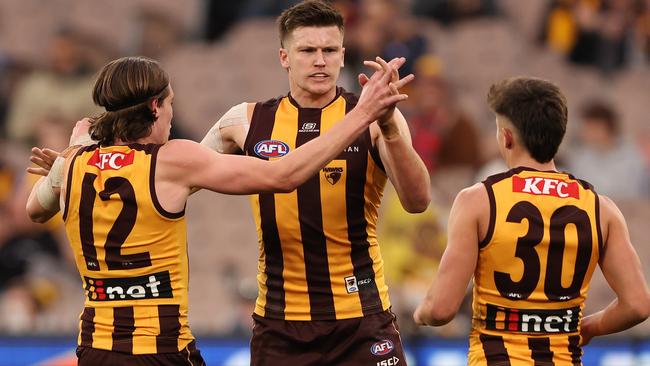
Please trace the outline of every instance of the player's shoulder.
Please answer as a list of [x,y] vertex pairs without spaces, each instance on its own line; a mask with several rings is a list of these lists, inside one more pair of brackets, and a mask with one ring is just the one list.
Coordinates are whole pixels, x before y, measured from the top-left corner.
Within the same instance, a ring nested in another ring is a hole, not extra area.
[[164,158],[170,160],[182,160],[186,158],[191,157],[196,150],[202,148],[201,144],[191,140],[183,139],[173,139],[165,143],[160,146],[158,155],[159,159]]
[[487,190],[485,186],[482,182],[478,182],[471,186],[467,187],[463,189],[457,194],[455,203],[467,205],[478,204],[481,202],[488,202],[488,194]]

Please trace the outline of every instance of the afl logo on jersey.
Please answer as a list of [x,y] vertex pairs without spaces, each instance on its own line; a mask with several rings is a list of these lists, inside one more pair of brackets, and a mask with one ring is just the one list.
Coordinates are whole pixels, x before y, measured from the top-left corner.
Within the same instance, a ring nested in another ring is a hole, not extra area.
[[380,356],[386,355],[392,352],[394,348],[392,341],[388,340],[383,340],[373,344],[371,347],[371,352],[373,355]]
[[261,157],[268,158],[274,158],[281,157],[289,153],[289,146],[285,143],[281,141],[277,140],[264,140],[259,142],[254,146],[254,150],[255,154]]

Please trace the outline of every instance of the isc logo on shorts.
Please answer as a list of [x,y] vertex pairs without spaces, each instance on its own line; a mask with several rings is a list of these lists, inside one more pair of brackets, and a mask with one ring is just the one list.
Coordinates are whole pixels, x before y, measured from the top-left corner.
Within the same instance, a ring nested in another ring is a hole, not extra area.
[[285,143],[281,141],[277,140],[264,140],[257,143],[254,147],[254,151],[258,156],[268,158],[274,158],[281,157],[289,153],[289,146]]
[[383,340],[373,344],[371,347],[371,352],[373,355],[380,356],[386,355],[392,352],[394,348],[392,341],[388,340]]
[[119,152],[100,153],[97,149],[88,161],[87,165],[95,166],[101,170],[118,170],[126,166],[133,164],[134,158],[134,151],[129,152],[131,153],[126,154]]
[[399,361],[400,361],[398,357],[395,356],[391,357],[391,358],[377,362],[376,366],[394,366],[398,365]]

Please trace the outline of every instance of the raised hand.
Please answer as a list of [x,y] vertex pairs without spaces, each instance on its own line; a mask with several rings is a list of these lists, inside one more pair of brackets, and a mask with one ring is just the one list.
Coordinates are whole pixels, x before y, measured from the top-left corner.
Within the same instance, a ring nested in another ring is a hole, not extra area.
[[[364,65],[373,68],[377,72],[381,70],[388,72],[390,70],[391,80],[391,91],[395,94],[400,94],[398,89],[406,84],[400,84],[399,69],[406,61],[405,57],[395,58],[387,62],[380,57],[376,57],[376,61],[364,61]],[[390,108],[388,108],[384,114],[377,119],[378,124],[384,136],[388,137],[400,132],[392,118],[395,110],[395,104]],[[360,85],[364,86],[370,79],[363,73],[358,76]],[[413,80],[414,76],[410,74],[403,79]]]
[[[401,79],[399,79],[398,69],[405,63],[405,58],[395,58],[388,63],[377,56],[376,68],[372,61],[366,61],[367,64],[373,63],[371,67],[375,68],[375,71],[371,77],[363,76],[363,87],[357,107],[364,110],[373,120],[383,120],[390,119],[394,110],[396,104],[401,101],[406,100],[408,96],[399,92],[399,88],[403,87],[414,79],[412,73]],[[362,78],[360,75],[360,83]]]
[[77,121],[70,138],[70,146],[81,145],[90,145],[94,143],[94,142],[90,137],[89,133],[89,129],[93,121],[87,117],[81,120]]
[[34,146],[31,150],[32,155],[31,155],[29,160],[33,163],[39,167],[28,167],[26,170],[28,173],[36,175],[47,176],[53,165],[55,160],[61,154],[54,150],[47,148],[42,149]]

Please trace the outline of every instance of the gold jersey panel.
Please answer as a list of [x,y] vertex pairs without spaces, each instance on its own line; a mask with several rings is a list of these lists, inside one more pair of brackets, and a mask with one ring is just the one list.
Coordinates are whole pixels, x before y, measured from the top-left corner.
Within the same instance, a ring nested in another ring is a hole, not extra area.
[[587,292],[592,275],[599,259],[602,243],[599,219],[599,203],[597,195],[589,184],[564,173],[538,171],[526,168],[518,168],[490,177],[484,182],[490,201],[490,222],[486,238],[481,242],[478,262],[474,277],[473,328],[470,338],[469,365],[580,365],[579,328]]
[[65,227],[86,294],[85,307],[81,315],[79,345],[100,349],[136,354],[171,353],[180,351],[193,341],[187,319],[188,264],[184,212],[172,213],[165,211],[160,205],[155,194],[154,181],[157,151],[161,145],[133,145],[102,147],[96,145],[81,148],[72,159],[68,172],[64,217]]
[[[387,179],[377,152],[371,142],[368,130],[322,170],[291,193],[253,195],[251,200],[258,233],[260,250],[258,278],[259,294],[254,312],[263,317],[291,320],[332,320],[359,317],[388,309],[390,305],[383,273],[383,263],[376,238],[376,226],[380,202]],[[339,89],[336,98],[324,108],[302,108],[289,96],[256,104],[245,146],[245,153],[263,159],[277,159],[330,129],[338,121],[356,104],[356,97]]]

